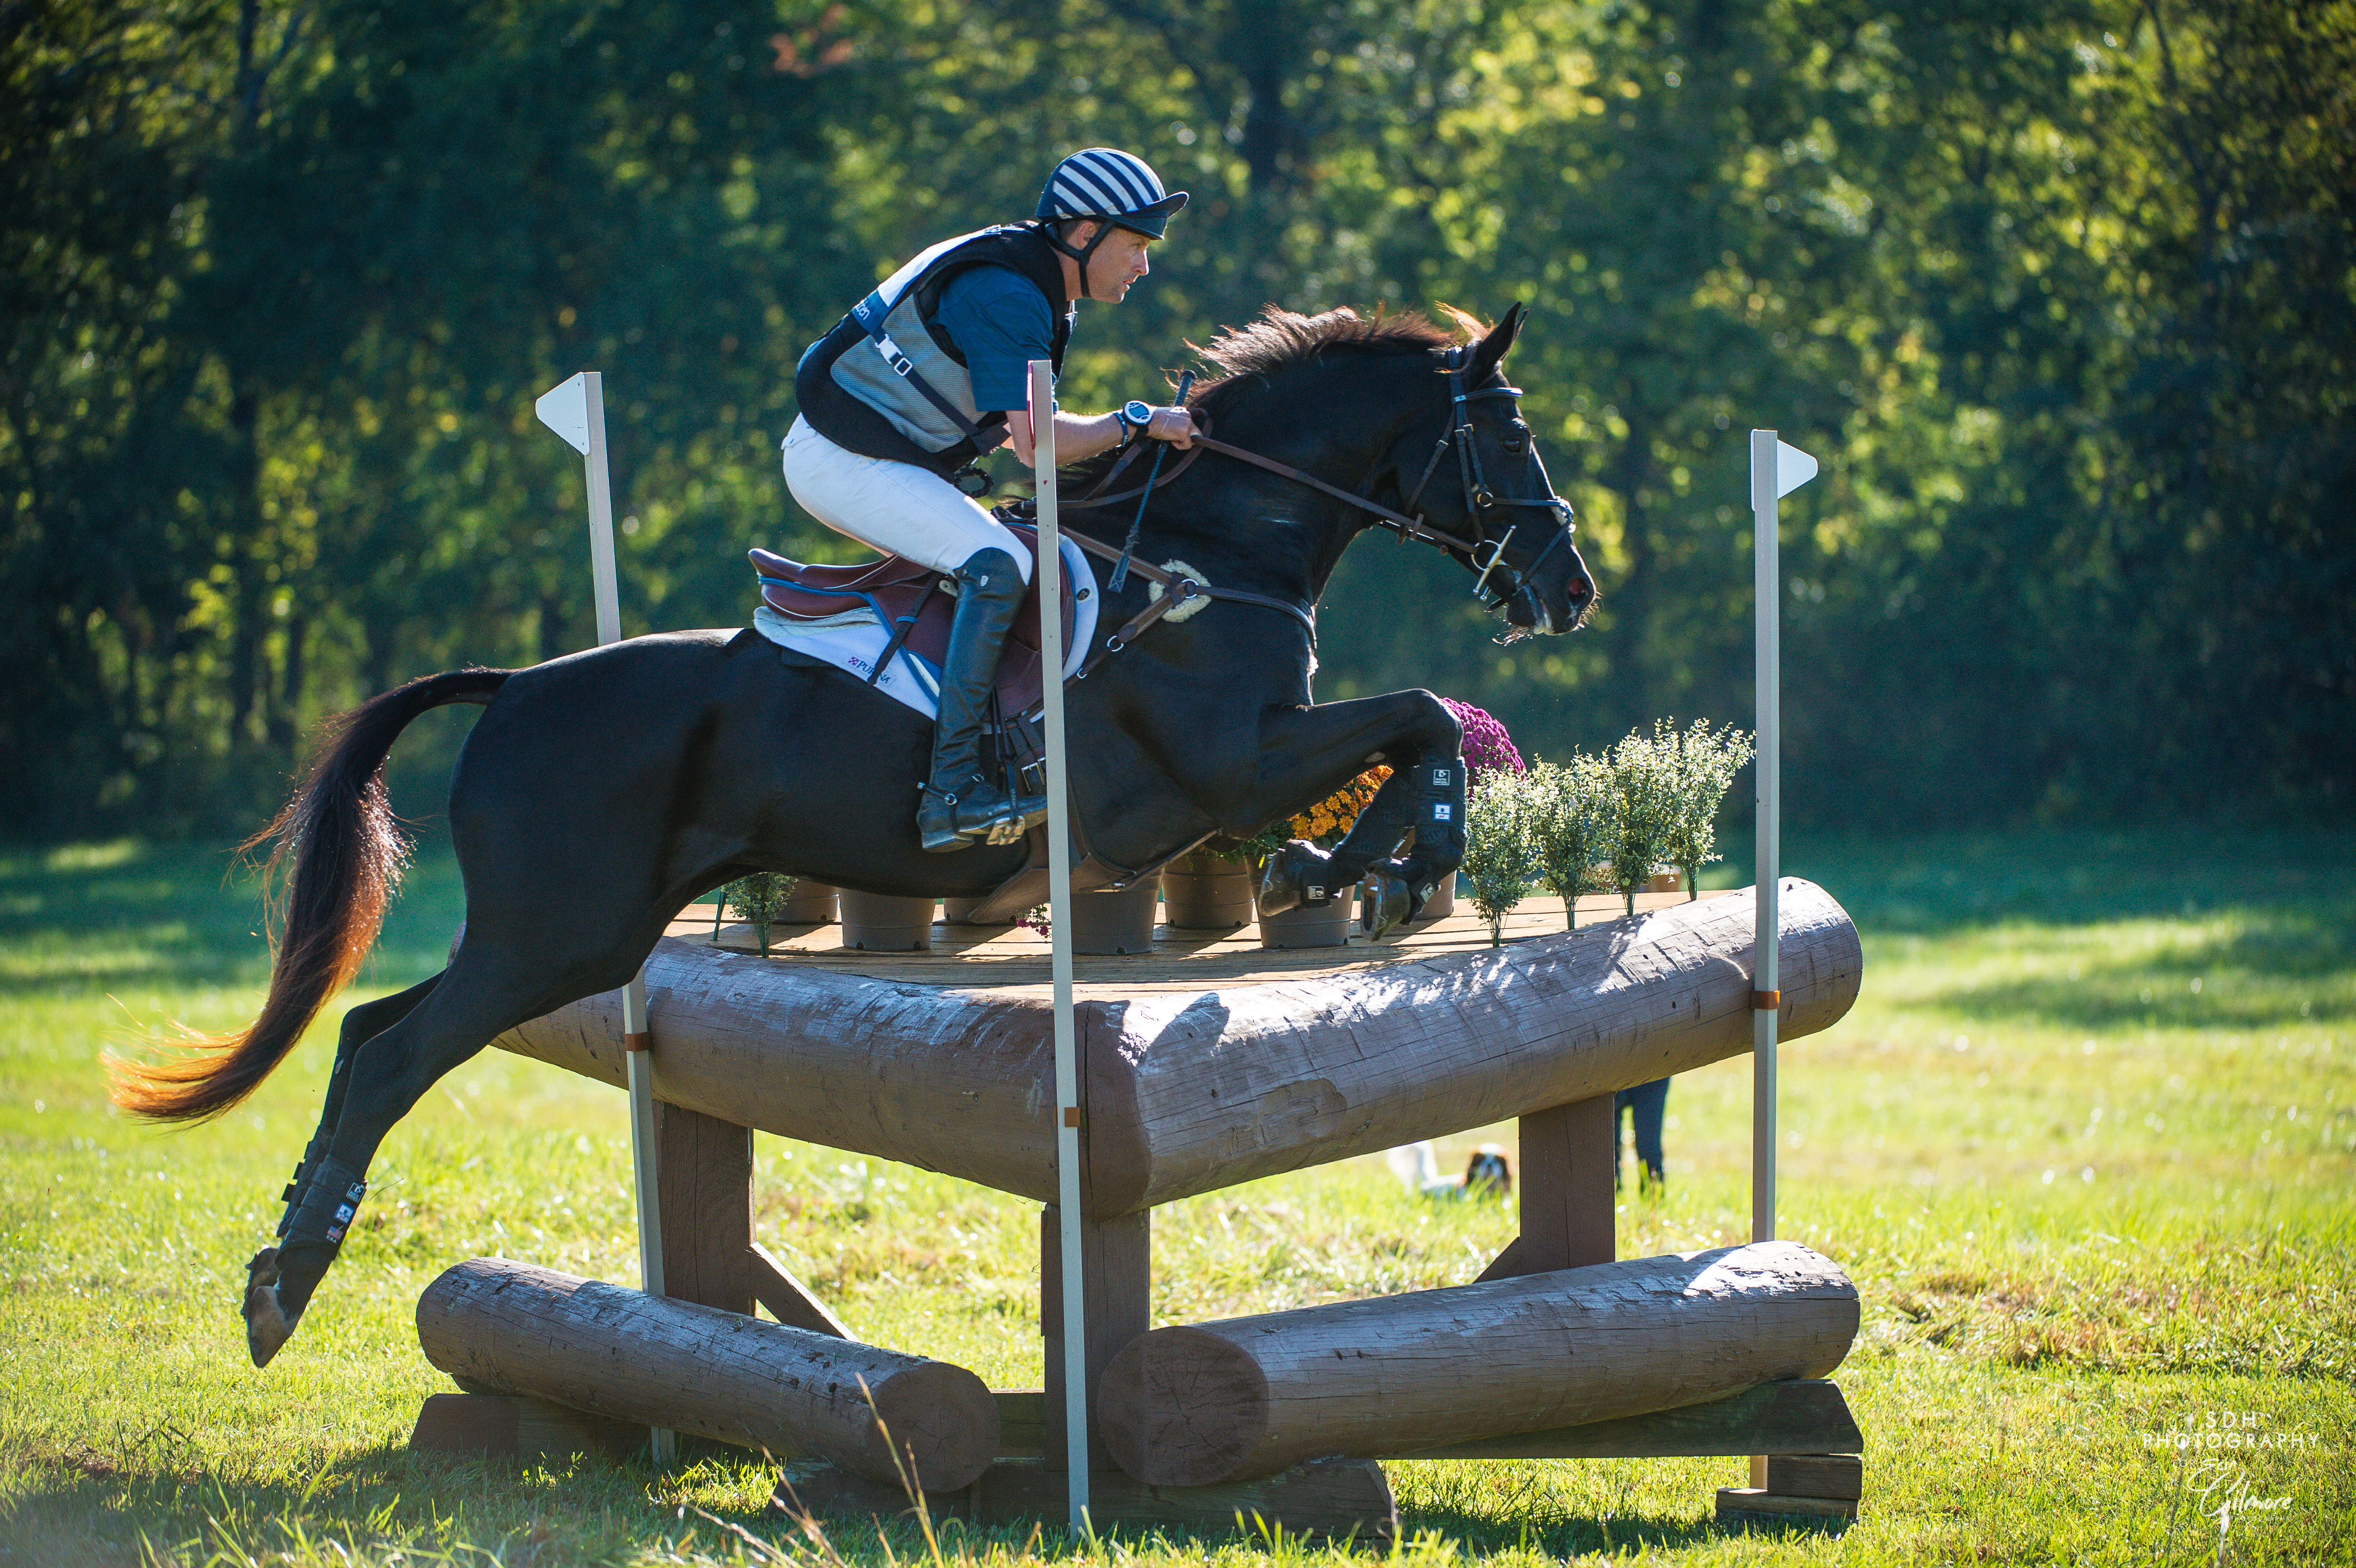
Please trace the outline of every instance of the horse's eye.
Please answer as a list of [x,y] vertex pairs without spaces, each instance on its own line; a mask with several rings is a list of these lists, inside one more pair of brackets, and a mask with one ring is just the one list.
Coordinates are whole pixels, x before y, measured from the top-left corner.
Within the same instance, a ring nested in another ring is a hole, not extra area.
[[1508,453],[1518,454],[1528,450],[1530,443],[1530,431],[1526,425],[1517,423],[1508,430],[1504,439],[1504,446]]

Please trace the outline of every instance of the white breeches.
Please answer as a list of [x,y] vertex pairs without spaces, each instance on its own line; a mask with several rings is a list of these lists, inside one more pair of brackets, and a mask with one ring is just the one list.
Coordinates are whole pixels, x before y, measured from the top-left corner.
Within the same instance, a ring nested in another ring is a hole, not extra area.
[[975,501],[938,475],[910,464],[868,457],[841,447],[797,417],[783,444],[783,472],[794,499],[826,526],[871,547],[951,574],[977,551],[996,548],[1011,556],[1028,582],[1033,561],[1028,548]]

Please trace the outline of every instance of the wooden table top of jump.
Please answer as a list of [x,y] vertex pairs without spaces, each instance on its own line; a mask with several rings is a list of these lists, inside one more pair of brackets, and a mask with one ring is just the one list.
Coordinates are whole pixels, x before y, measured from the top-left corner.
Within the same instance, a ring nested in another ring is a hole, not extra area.
[[[1114,999],[1136,995],[1308,977],[1487,950],[1491,944],[1487,926],[1461,892],[1453,913],[1416,931],[1376,943],[1355,933],[1344,947],[1263,949],[1256,924],[1224,933],[1157,928],[1151,953],[1074,956],[1075,997]],[[844,974],[928,986],[1047,995],[1052,987],[1048,938],[1034,930],[1011,926],[973,926],[935,923],[930,952],[879,952],[846,949],[841,924],[771,926],[768,959]],[[1561,900],[1548,896],[1527,898],[1506,916],[1502,934],[1506,943],[1566,931]],[[1580,929],[1622,916],[1626,901],[1617,891],[1578,899]],[[710,905],[693,906],[667,929],[673,939],[710,943],[713,929]],[[733,953],[758,955],[759,942],[750,924],[723,924],[717,945]],[[1640,892],[1635,901],[1639,913],[1687,902],[1686,892]],[[1701,900],[1728,896],[1736,890],[1704,890]]]

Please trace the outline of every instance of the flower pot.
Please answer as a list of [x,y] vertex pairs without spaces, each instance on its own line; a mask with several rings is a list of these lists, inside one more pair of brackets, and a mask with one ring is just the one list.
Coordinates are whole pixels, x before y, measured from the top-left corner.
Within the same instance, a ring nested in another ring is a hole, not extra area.
[[1108,955],[1150,953],[1159,905],[1159,880],[1146,878],[1126,891],[1075,892],[1071,901],[1072,950],[1075,954]]
[[793,893],[781,907],[775,923],[819,925],[832,923],[837,918],[837,891],[834,887],[804,879],[798,880]]
[[1280,913],[1258,915],[1262,948],[1280,949],[1345,946],[1355,920],[1355,885],[1338,891],[1330,903],[1323,906],[1303,905]]
[[930,951],[936,901],[932,897],[901,897],[866,893],[845,889],[839,893],[844,948],[881,952]]
[[994,926],[1005,926],[1013,924],[1012,918],[985,923],[978,923],[972,920],[972,913],[987,901],[987,895],[969,898],[946,898],[942,900],[943,920],[946,923],[965,925],[984,924]]
[[[1681,872],[1674,869],[1654,871],[1638,891],[1651,893],[1664,893],[1680,891],[1682,884]],[[1595,876],[1603,891],[1618,891],[1616,871],[1610,862],[1600,862],[1595,869]]]
[[1255,917],[1254,901],[1255,871],[1249,859],[1223,857],[1199,849],[1172,862],[1161,874],[1165,922],[1174,930],[1232,931],[1249,923]]

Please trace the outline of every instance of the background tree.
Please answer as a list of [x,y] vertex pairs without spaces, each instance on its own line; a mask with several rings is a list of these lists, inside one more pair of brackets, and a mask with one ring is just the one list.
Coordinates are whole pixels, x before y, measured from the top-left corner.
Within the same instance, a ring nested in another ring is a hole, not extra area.
[[[1135,147],[1195,200],[1123,309],[1087,307],[1065,396],[1083,407],[1149,392],[1212,329],[1276,303],[1533,307],[1510,368],[1604,592],[1588,633],[1499,649],[1450,562],[1369,542],[1346,557],[1321,623],[1323,698],[1419,685],[1464,693],[1555,755],[1671,712],[1746,713],[1750,591],[1743,432],[1769,424],[1825,459],[1825,476],[1787,508],[1786,815],[1858,827],[2211,812],[2345,814],[2356,769],[2356,529],[2350,527],[2356,347],[2356,4],[2249,0],[1776,6],[1761,0],[1335,0],[937,6],[929,0],[663,0],[655,6],[50,0],[0,8],[0,827],[17,833],[244,826],[280,792],[311,720],[412,674],[469,661],[523,665],[589,641],[577,463],[531,421],[533,395],[582,368],[606,373],[628,630],[744,622],[746,545],[824,555],[849,548],[792,507],[776,470],[797,356],[884,271],[935,239],[1028,212],[1055,158],[1092,142]],[[435,781],[464,723],[430,721],[397,762],[396,793]]]

